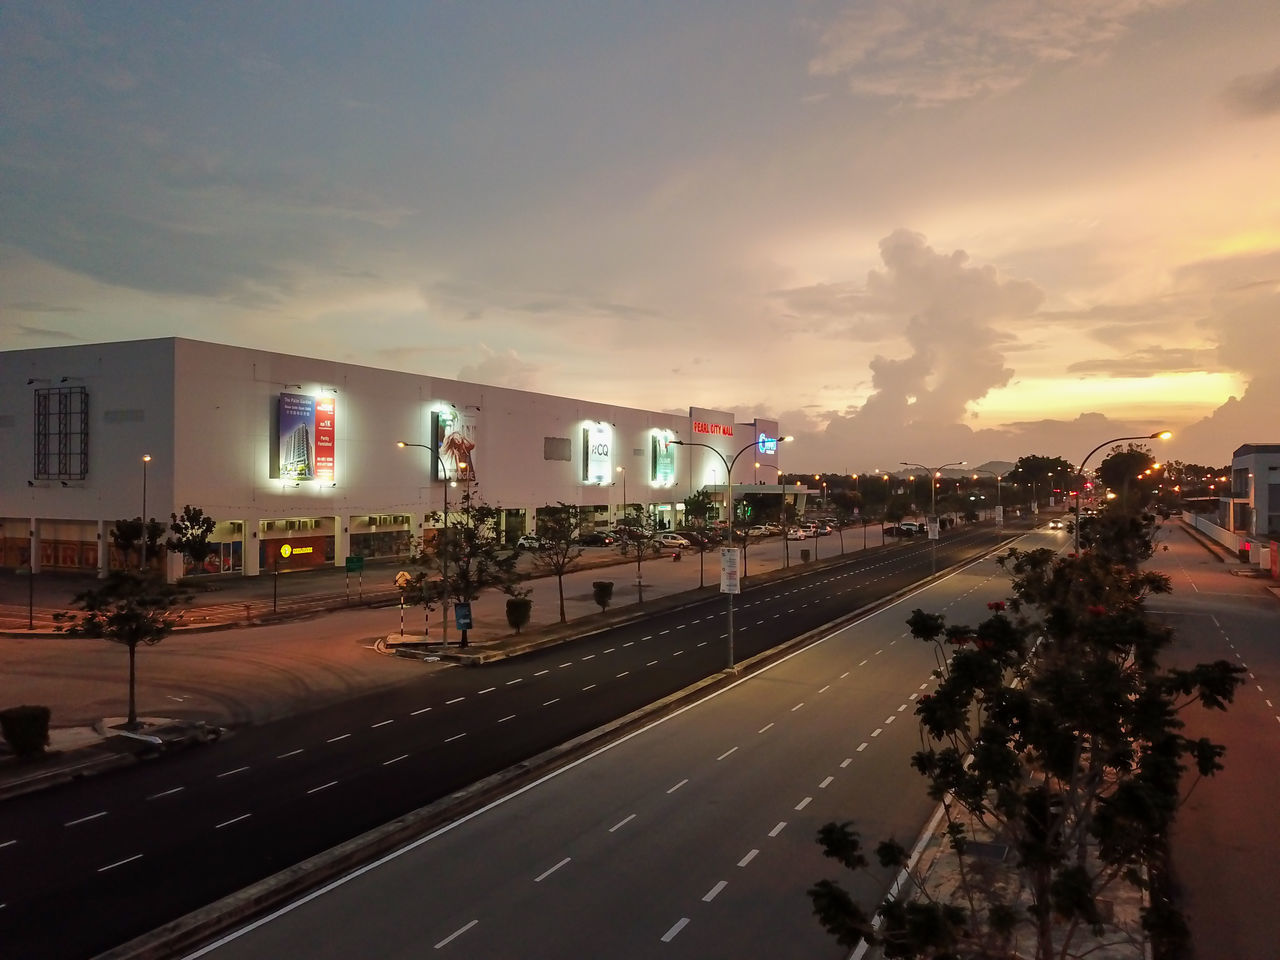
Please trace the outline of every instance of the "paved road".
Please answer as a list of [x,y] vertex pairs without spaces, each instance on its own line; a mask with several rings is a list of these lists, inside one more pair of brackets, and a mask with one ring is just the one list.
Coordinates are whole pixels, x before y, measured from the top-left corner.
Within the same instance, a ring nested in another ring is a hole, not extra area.
[[1149,606],[1176,630],[1177,641],[1172,662],[1184,665],[1223,659],[1248,667],[1249,674],[1226,713],[1195,709],[1184,714],[1188,736],[1206,736],[1227,746],[1223,771],[1197,785],[1179,815],[1173,843],[1174,867],[1192,932],[1195,960],[1233,960],[1280,957],[1280,922],[1275,911],[1280,899],[1280,836],[1274,813],[1280,789],[1280,605],[1260,581],[1230,574],[1238,565],[1216,559],[1178,525],[1166,524],[1168,552],[1158,553],[1151,564],[1171,576],[1175,594],[1153,598]]
[[[246,884],[718,671],[725,661],[722,599],[716,599],[550,650],[477,670],[451,669],[312,713],[290,717],[163,763],[9,802],[0,807],[0,937],[16,955],[80,956],[104,949]],[[855,556],[839,569],[814,571],[797,580],[755,587],[741,597],[737,644],[744,659],[918,579],[930,564],[929,544]],[[954,533],[938,549],[944,561],[995,542],[993,530]]]
[[[258,960],[283,956],[408,958],[429,955],[496,958],[551,957],[843,957],[813,918],[805,890],[819,878],[837,873],[813,842],[820,824],[853,817],[869,837],[914,840],[931,811],[923,780],[907,763],[919,743],[912,704],[933,683],[934,649],[909,639],[903,622],[915,605],[972,622],[986,615],[985,603],[1007,596],[1007,577],[986,559],[838,632],[541,782],[427,838],[401,854],[203,954],[222,960]],[[890,876],[856,886],[867,904],[882,895]],[[845,590],[847,581],[834,577],[822,585],[832,594]],[[1029,537],[1051,545],[1062,538],[1046,533]]]

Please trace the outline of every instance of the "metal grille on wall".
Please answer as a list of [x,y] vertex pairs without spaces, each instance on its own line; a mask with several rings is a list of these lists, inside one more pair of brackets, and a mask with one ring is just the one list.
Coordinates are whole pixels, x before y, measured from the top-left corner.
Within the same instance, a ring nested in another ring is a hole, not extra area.
[[35,390],[34,459],[34,475],[36,479],[80,480],[86,478],[88,470],[88,396],[85,387],[69,387],[44,388]]

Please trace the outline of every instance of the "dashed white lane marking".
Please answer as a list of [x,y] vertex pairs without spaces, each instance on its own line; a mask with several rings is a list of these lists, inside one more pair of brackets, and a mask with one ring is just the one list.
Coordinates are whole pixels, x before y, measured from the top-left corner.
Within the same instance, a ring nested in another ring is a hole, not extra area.
[[886,718],[884,722],[886,726],[890,724],[896,720],[896,713],[895,715],[891,715]]
[[596,684],[592,683],[582,688],[584,692],[596,687]]
[[609,829],[610,833],[614,832],[624,826],[636,817],[635,813],[629,815]]
[[554,698],[551,700],[547,701],[542,704],[543,707],[549,706],[557,702],[559,702],[560,698]]
[[625,643],[623,645],[624,648],[634,645],[635,641],[629,641]]
[[615,652],[616,648],[609,648],[605,650],[602,652],[606,654],[610,653]]
[[301,748],[281,754],[276,757],[278,759],[283,759],[298,755],[305,751]]
[[675,651],[672,655],[673,657],[681,655],[685,652],[684,651],[683,649]]
[[648,635],[641,638],[641,642],[649,640],[653,638],[653,635]]
[[737,750],[738,746],[734,746],[716,758],[717,761],[722,760],[726,758]]
[[883,648],[881,648],[876,651],[874,655],[879,655],[883,653]]
[[615,678],[621,678],[627,676],[629,673],[629,671],[624,671],[618,674],[617,674]]
[[827,692],[830,688],[830,684],[821,688],[818,692],[819,694]]
[[214,829],[219,829],[236,823],[249,818],[253,815],[249,813],[244,814],[226,821],[216,824]]
[[923,690],[928,688],[929,684],[928,682],[924,682],[926,683],[922,683],[918,689]]
[[0,842],[0,849],[16,844],[18,840],[10,840],[8,841]]
[[541,676],[549,673],[551,671],[548,669],[543,669],[543,670],[535,672],[534,676]]
[[812,797],[805,797],[793,808],[797,811],[800,811],[806,808],[812,800]]
[[451,705],[465,700],[465,697],[458,697],[446,701],[445,704],[447,705]]
[[500,719],[498,722],[501,723],[514,719],[517,715],[509,715]]
[[478,924],[478,920],[475,918],[434,945],[434,949],[439,950],[446,946],[452,941]]
[[840,763],[840,769],[846,768],[852,763],[852,758],[847,758]]
[[513,685],[522,682],[524,678],[515,678],[515,679],[507,681],[505,685]]
[[108,812],[106,811],[101,811],[94,814],[90,815],[68,822],[64,823],[65,827],[73,826],[94,820],[106,816]]
[[785,821],[781,821],[769,832],[768,836],[775,837],[786,827],[787,823]]
[[375,729],[395,722],[393,719],[388,719],[371,725],[371,729]]
[[859,746],[856,752],[861,752],[865,750],[868,746],[868,742],[864,741]]
[[655,665],[660,661],[656,660],[652,660],[654,661],[650,661],[645,665],[647,666],[651,666]]
[[96,872],[104,872],[115,868],[136,860],[142,858],[143,854],[140,853],[132,856],[102,867],[98,868]]
[[433,708],[430,707],[426,707],[415,711],[411,712],[410,716],[416,716],[429,711]]
[[404,754],[386,761],[381,764],[385,766],[393,764],[402,760],[408,758],[409,754]]
[[538,876],[534,878],[534,882],[540,882],[548,877],[566,864],[570,862],[571,858],[570,857],[566,857],[548,869]]
[[[178,793],[186,788],[180,786],[148,796],[145,799],[149,800],[158,799]],[[0,844],[0,848],[6,845],[4,844]]]
[[338,780],[336,780],[308,790],[306,794],[310,795],[322,791],[337,784]]
[[466,736],[465,732],[450,737],[443,741],[445,743],[453,742]]
[[680,781],[674,785],[665,792],[668,794],[672,794],[690,781],[686,778]]
[[790,712],[794,712],[803,707],[805,702],[801,702],[796,704],[796,705],[792,707]]
[[771,728],[775,724],[771,722],[767,724],[762,728],[758,730],[758,734],[762,734]]
[[839,679],[844,679],[848,677],[850,672],[846,672],[841,674]]
[[596,655],[592,654],[580,658],[580,661],[584,662],[591,659],[594,659]]
[[709,641],[702,641],[697,644],[698,647],[706,646],[707,645]]
[[746,866],[758,855],[759,851],[758,849],[752,849],[738,862],[737,866],[742,867]]
[[488,687],[490,688],[483,689],[478,691],[478,695],[481,695],[496,691],[496,687]]
[[250,768],[247,766],[242,766],[237,768],[217,774],[216,778],[222,778],[246,771]]
[[667,932],[661,937],[661,942],[671,942],[688,923],[690,918],[684,917],[679,920],[669,928]]
[[718,894],[727,886],[727,881],[721,880],[716,883],[702,898],[703,902],[712,902]]
[[569,662],[567,662],[559,665],[558,664],[558,668],[564,668],[571,667],[573,663]]
[[820,789],[824,789],[830,785],[835,778],[831,776],[827,776],[824,780],[820,782],[819,787]]
[[664,630],[660,631],[658,635],[660,636],[668,634],[671,632],[669,628]]
[[877,728],[871,733],[871,737],[877,737],[883,732],[883,728]]
[[863,659],[858,665],[858,666],[862,666],[866,665],[869,661],[868,659]]
[[334,743],[350,737],[352,734],[347,733],[337,736],[326,741],[326,742],[330,743]]
[[919,694],[914,692],[910,695],[909,699],[910,701],[914,701],[918,698]]
[[907,709],[908,704],[904,703],[897,708],[897,712],[901,713],[902,712]]

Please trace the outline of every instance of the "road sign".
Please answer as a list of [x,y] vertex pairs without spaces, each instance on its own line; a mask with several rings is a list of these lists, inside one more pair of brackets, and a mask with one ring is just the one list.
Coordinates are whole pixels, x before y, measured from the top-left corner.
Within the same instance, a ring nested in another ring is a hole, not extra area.
[[364,565],[364,556],[348,556],[345,561],[345,566],[346,572],[362,572]]
[[939,519],[936,517],[929,517],[926,521],[928,540],[939,540]]
[[456,603],[454,606],[455,626],[460,630],[469,630],[473,627],[471,603]]
[[739,547],[720,548],[721,579],[720,592],[724,593],[737,594],[741,593],[741,584],[742,552]]
[[395,577],[395,583],[397,587],[403,590],[409,585],[412,580],[411,575],[405,571],[399,571]]

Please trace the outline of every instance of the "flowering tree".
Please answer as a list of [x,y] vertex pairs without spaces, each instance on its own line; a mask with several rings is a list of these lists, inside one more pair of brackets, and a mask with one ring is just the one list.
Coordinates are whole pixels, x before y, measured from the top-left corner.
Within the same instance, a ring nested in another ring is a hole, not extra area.
[[[935,647],[938,660],[936,691],[918,699],[922,744],[911,765],[929,780],[929,795],[944,804],[948,838],[960,861],[961,893],[949,901],[934,898],[918,876],[911,875],[918,898],[883,904],[881,929],[873,933],[869,917],[836,882],[824,880],[809,890],[816,913],[827,930],[847,947],[861,938],[881,941],[886,957],[1070,957],[1082,931],[1102,929],[1101,901],[1116,884],[1144,885],[1163,866],[1174,816],[1186,792],[1182,780],[1189,767],[1198,779],[1220,770],[1223,746],[1185,735],[1180,714],[1191,705],[1222,710],[1232,699],[1242,670],[1223,660],[1186,669],[1165,668],[1158,662],[1173,633],[1145,615],[1145,597],[1171,589],[1163,574],[1138,570],[1132,549],[1110,554],[1103,539],[1081,557],[1059,557],[1050,550],[1010,551],[1000,562],[1012,575],[1012,600],[989,604],[990,615],[975,627],[948,624],[942,616],[915,609],[908,621],[913,636]],[[1161,897],[1152,897],[1141,918],[1145,934],[1158,947],[1186,939],[1182,916]],[[831,823],[818,836],[826,854],[853,870],[868,865],[852,823]],[[1012,869],[1005,885],[988,882],[989,871],[975,870],[971,845],[977,837],[1008,848]],[[875,851],[882,866],[902,868],[909,861],[906,849],[890,839]]]

